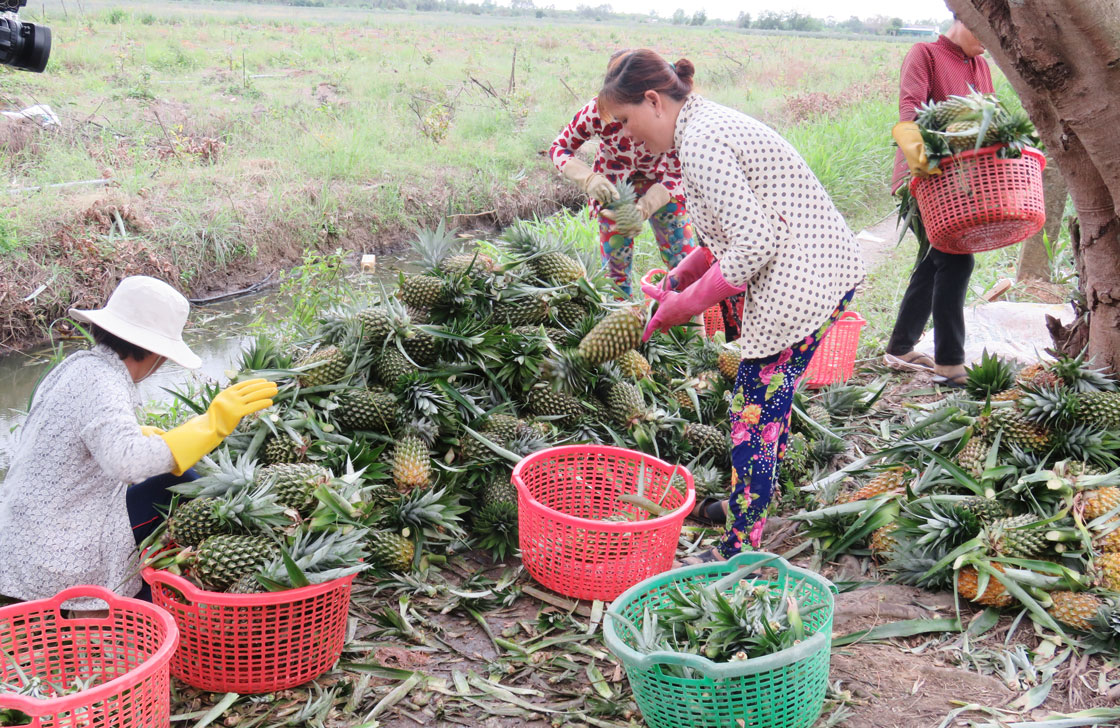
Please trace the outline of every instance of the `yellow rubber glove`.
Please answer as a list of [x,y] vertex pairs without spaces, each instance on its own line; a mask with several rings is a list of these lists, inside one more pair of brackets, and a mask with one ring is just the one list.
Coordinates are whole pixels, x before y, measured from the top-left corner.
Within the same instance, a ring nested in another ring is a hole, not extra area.
[[212,402],[207,412],[161,435],[171,452],[176,464],[173,474],[180,475],[219,445],[234,429],[243,417],[272,405],[272,398],[278,391],[276,384],[263,379],[253,379],[230,386],[219,393]]
[[603,204],[607,204],[617,199],[618,193],[614,185],[603,175],[594,171],[579,159],[572,158],[567,161],[561,170],[562,175],[575,183],[582,191]]
[[636,206],[644,219],[648,220],[652,215],[669,203],[671,199],[671,195],[667,188],[659,183],[652,184],[637,202]]
[[165,431],[157,427],[145,425],[141,425],[140,427],[142,436],[149,437],[155,435],[161,436],[165,434]]
[[939,168],[929,169],[928,160],[925,150],[925,145],[916,122],[900,122],[893,127],[892,135],[904,155],[912,177],[924,177],[940,175],[943,171]]

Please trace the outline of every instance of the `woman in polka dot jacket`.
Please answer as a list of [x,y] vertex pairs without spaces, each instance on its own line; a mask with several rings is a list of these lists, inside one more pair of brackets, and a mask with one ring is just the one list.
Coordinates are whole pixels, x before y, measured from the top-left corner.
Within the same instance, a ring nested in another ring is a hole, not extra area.
[[708,247],[696,249],[666,277],[664,286],[645,291],[660,301],[645,335],[685,323],[709,307],[741,291],[746,295],[739,340],[742,356],[730,408],[734,478],[728,503],[704,501],[694,514],[702,520],[725,519],[726,533],[708,559],[724,558],[760,545],[765,513],[786,446],[793,393],[824,333],[849,303],[864,274],[858,243],[817,179],[795,149],[772,129],[752,118],[692,93],[694,66],[685,59],[671,65],[652,50],[631,50],[610,67],[598,98],[601,106],[630,135],[655,153],[677,152],[694,225]]
[[[616,183],[629,179],[640,197],[637,206],[642,216],[650,221],[666,269],[676,266],[694,248],[692,228],[680,182],[680,165],[674,153],[654,153],[622,132],[621,124],[604,120],[600,113],[597,99],[592,99],[561,132],[551,146],[550,156],[557,169],[588,195],[591,214],[599,217],[602,260],[609,276],[629,296],[631,291],[630,278],[633,255],[633,240],[618,233],[609,215],[602,210],[603,205],[617,199]],[[592,168],[575,157],[575,152],[586,142],[597,135],[601,142]]]

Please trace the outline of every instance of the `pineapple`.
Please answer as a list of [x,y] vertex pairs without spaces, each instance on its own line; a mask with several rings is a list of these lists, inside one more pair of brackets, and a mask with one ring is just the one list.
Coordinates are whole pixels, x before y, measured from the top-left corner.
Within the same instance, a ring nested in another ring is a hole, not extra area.
[[302,387],[312,387],[336,383],[345,376],[351,358],[335,346],[328,346],[316,350],[294,363],[297,368],[306,369],[299,374],[299,382]]
[[907,477],[913,473],[908,466],[894,466],[878,475],[862,487],[846,496],[841,496],[840,502],[852,502],[869,499],[886,493],[901,492],[905,487]]
[[739,350],[724,349],[718,354],[717,366],[720,371],[728,382],[734,383],[736,381],[742,358]]
[[373,529],[367,532],[367,545],[369,552],[371,564],[376,568],[388,571],[404,573],[411,571],[416,551],[414,543],[393,531],[387,530]]
[[948,135],[948,144],[955,153],[970,150],[976,148],[978,143],[980,128],[979,124],[973,121],[953,122],[946,126],[945,131]]
[[606,394],[605,401],[607,411],[611,419],[617,424],[623,427],[631,427],[646,415],[646,406],[640,390],[635,386],[627,382],[617,382],[609,387]]
[[1030,420],[1045,426],[1051,426],[1055,423],[1066,423],[1073,419],[1079,407],[1077,395],[1067,389],[1048,386],[1028,386],[1021,397],[1017,401],[1016,407]]
[[891,522],[873,532],[869,540],[868,545],[872,553],[877,554],[883,554],[893,549],[896,544],[896,540],[893,534],[898,527],[897,523]]
[[1020,388],[1027,387],[1035,387],[1054,386],[1060,383],[1059,377],[1051,371],[1042,363],[1036,363],[1027,366],[1020,370],[1016,378],[1015,384]]
[[1003,429],[1003,443],[1027,451],[1045,450],[1052,440],[1049,431],[1044,427],[1030,421],[1022,412],[1015,408],[1006,408],[993,411],[993,426]]
[[318,502],[315,492],[320,486],[329,484],[333,476],[326,468],[310,463],[279,463],[262,468],[260,472],[260,481],[268,487],[280,505],[298,512],[301,516],[308,517],[314,510]]
[[1097,532],[1101,535],[1096,536],[1095,545],[1098,550],[1106,554],[1120,554],[1120,519],[1112,519],[1104,524]]
[[546,322],[549,314],[549,303],[539,296],[526,295],[498,301],[493,308],[493,318],[499,323],[505,323],[513,327],[529,325],[535,326]]
[[[515,417],[508,414],[501,413],[490,415],[481,427],[476,428],[478,432],[499,446],[506,447],[519,435],[523,424]],[[490,448],[468,433],[461,437],[462,446],[461,454],[463,461],[469,461],[496,457]]]
[[1016,401],[1025,395],[1024,390],[1016,386],[994,394],[990,397],[992,402],[1009,401]]
[[1086,522],[1099,518],[1120,505],[1120,487],[1110,486],[1093,489],[1082,490],[1078,498],[1083,506],[1083,517]]
[[1026,514],[1018,516],[995,519],[986,526],[987,542],[995,554],[1017,558],[1027,558],[1037,555],[1045,549],[1047,543],[1042,529],[1031,525],[1038,520],[1035,515]]
[[372,369],[379,382],[390,388],[396,385],[401,378],[418,372],[418,367],[407,359],[396,347],[388,346],[375,358]]
[[570,427],[581,421],[586,413],[583,406],[579,400],[566,393],[553,391],[546,385],[537,385],[528,393],[526,403],[529,412],[537,417],[548,418],[561,427]]
[[[960,596],[970,601],[974,601],[984,606],[1003,607],[1010,605],[1013,599],[1001,582],[993,576],[989,578],[983,595],[978,593],[979,583],[979,574],[973,566],[965,566],[957,572],[957,591]],[[998,564],[990,564],[996,571],[1004,572],[1003,567]]]
[[1092,620],[1096,615],[1103,603],[1101,599],[1091,594],[1068,591],[1056,591],[1049,594],[1052,603],[1046,610],[1054,619],[1062,624],[1081,631],[1090,631],[1093,626]]
[[201,543],[192,557],[192,569],[203,587],[217,591],[225,591],[245,575],[257,573],[263,565],[276,555],[276,546],[271,540],[261,537],[241,535],[222,535],[211,536]]
[[503,559],[518,544],[518,523],[517,492],[504,469],[492,479],[483,490],[481,500],[481,508],[474,518],[474,534],[480,538],[479,545],[493,553],[496,558]]
[[[323,531],[298,530],[287,548],[288,558],[278,555],[265,564],[259,571],[264,583],[276,588],[298,588],[289,565],[294,562],[297,570],[312,584],[319,584],[355,574],[368,568],[363,562],[368,555],[365,548],[366,534],[364,529],[330,529]],[[230,588],[253,586],[243,577]]]
[[644,221],[641,214],[636,205],[637,195],[633,186],[627,179],[616,184],[618,198],[606,206],[614,213],[615,228],[620,235],[627,238],[634,238],[641,234]]
[[366,389],[351,389],[340,394],[337,399],[336,417],[341,425],[348,430],[365,430],[388,434],[392,434],[398,423],[398,403],[396,397],[389,392]]
[[985,468],[985,462],[991,446],[980,436],[974,434],[956,456],[957,464],[974,478],[979,480]]
[[419,309],[429,309],[444,302],[447,296],[446,285],[441,278],[431,275],[408,275],[401,273],[397,295],[404,304]]
[[696,452],[706,452],[707,456],[723,460],[730,452],[730,438],[717,428],[702,424],[690,424],[685,427],[683,434],[684,438]]
[[444,273],[451,276],[469,275],[476,278],[482,277],[495,271],[497,266],[493,258],[478,250],[473,253],[465,252],[446,257],[439,264],[439,269]]
[[1098,580],[1101,585],[1110,591],[1116,592],[1120,592],[1120,553],[1103,553],[1094,559],[1094,566],[1098,575]]
[[967,375],[966,388],[972,397],[982,400],[1008,389],[1012,384],[1014,380],[1011,367],[1007,362],[984,350],[979,364],[966,368]]
[[216,506],[221,500],[214,498],[198,498],[179,504],[167,522],[168,535],[172,542],[184,547],[195,547],[209,536],[228,531],[215,512]]
[[195,547],[210,536],[237,530],[256,531],[285,526],[290,522],[273,494],[269,493],[267,486],[252,491],[241,490],[226,497],[202,497],[180,503],[167,521],[168,535],[171,541],[183,547]]
[[1095,391],[1093,392],[1083,392],[1076,395],[1078,414],[1078,420],[1095,428],[1111,430],[1120,430],[1120,392]]
[[306,454],[311,442],[305,435],[298,441],[285,432],[281,432],[277,434],[270,434],[266,439],[261,451],[261,459],[266,464],[289,463],[303,462],[306,458]]
[[1104,369],[1092,368],[1092,360],[1085,360],[1087,355],[1084,351],[1076,357],[1060,356],[1050,367],[1051,371],[1065,386],[1078,392],[1113,391],[1117,389],[1117,382]]
[[595,325],[580,342],[578,349],[580,355],[592,366],[616,359],[624,353],[634,350],[641,342],[646,323],[644,309],[637,306],[629,306],[608,315]]
[[616,363],[624,376],[639,381],[652,375],[652,367],[642,354],[635,350],[630,350],[625,352],[616,359]]
[[385,306],[377,306],[361,310],[357,315],[361,325],[363,338],[370,342],[377,344],[383,344],[393,329],[391,314]]
[[973,92],[967,95],[952,95],[943,101],[932,105],[932,123],[943,129],[947,128],[951,123],[978,119],[982,117],[986,107],[996,108],[998,104],[993,95]]
[[427,367],[436,363],[439,358],[439,349],[436,337],[430,333],[418,328],[409,328],[404,333],[401,344],[405,354],[416,364],[421,367]]
[[687,390],[678,390],[671,393],[671,397],[677,404],[680,410],[695,413],[695,408],[691,396]]
[[982,521],[986,523],[1003,518],[1007,515],[1007,510],[1004,504],[993,498],[988,498],[981,496],[971,496],[955,503],[956,508],[975,515]]
[[806,415],[812,420],[823,427],[828,428],[832,428],[832,418],[827,408],[818,403],[814,403],[807,408]]
[[426,443],[415,435],[406,435],[397,442],[394,448],[392,456],[392,477],[398,489],[403,493],[428,486],[431,475],[431,461],[430,452]]
[[557,244],[541,240],[535,232],[524,223],[519,223],[509,228],[502,237],[511,253],[523,259],[528,264],[534,275],[547,283],[561,285],[578,281],[586,275],[586,271],[578,261],[560,250]]
[[243,575],[227,589],[227,593],[236,594],[259,594],[267,591],[258,579],[258,572],[254,571]]
[[572,329],[579,325],[583,318],[589,314],[589,310],[586,307],[575,301],[560,301],[552,309],[552,316],[555,321],[563,327],[567,329]]

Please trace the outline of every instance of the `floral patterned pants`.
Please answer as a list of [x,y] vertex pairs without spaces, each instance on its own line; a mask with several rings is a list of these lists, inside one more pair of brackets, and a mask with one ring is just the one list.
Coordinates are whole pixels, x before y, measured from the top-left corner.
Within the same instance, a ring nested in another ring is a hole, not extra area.
[[[651,216],[650,223],[666,270],[671,270],[694,248],[692,223],[684,204],[672,198],[667,204]],[[610,221],[600,217],[600,236],[602,260],[608,276],[629,296],[631,292],[630,277],[633,259],[633,239],[625,237],[615,232]],[[634,186],[640,197],[652,183],[647,180],[634,180]]]
[[726,531],[717,547],[727,559],[741,551],[759,548],[766,512],[785,452],[789,433],[793,396],[823,336],[849,304],[855,289],[845,294],[834,311],[818,330],[780,353],[761,359],[744,359],[740,364],[730,406],[732,453],[732,492],[729,498]]

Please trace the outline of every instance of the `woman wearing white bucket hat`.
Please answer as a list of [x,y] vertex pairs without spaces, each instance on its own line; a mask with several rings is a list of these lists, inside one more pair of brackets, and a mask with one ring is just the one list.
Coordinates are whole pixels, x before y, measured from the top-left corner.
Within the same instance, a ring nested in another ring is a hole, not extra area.
[[[136,545],[125,497],[130,485],[166,473],[180,475],[220,444],[244,416],[269,406],[277,390],[274,383],[259,379],[238,383],[217,394],[207,412],[168,432],[139,427],[136,410],[140,403],[135,385],[150,375],[169,359],[187,368],[197,368],[202,362],[181,339],[189,311],[189,302],[168,284],[151,277],[135,276],[122,280],[102,310],[70,310],[71,317],[88,325],[96,343],[93,348],[69,356],[43,379],[35,392],[31,408],[21,432],[6,480],[0,486],[0,594],[22,600],[47,598],[68,587],[80,584],[100,585],[130,597],[141,588],[135,562]],[[75,600],[67,605],[80,610],[97,608],[94,600]]]

